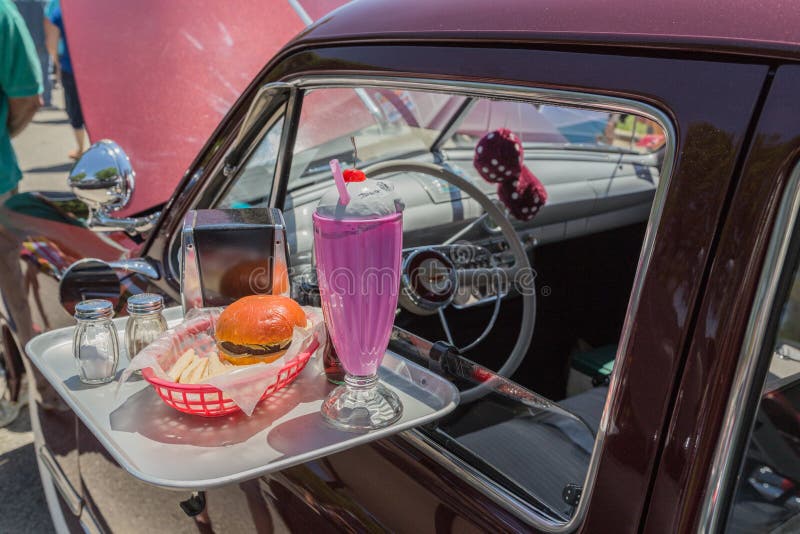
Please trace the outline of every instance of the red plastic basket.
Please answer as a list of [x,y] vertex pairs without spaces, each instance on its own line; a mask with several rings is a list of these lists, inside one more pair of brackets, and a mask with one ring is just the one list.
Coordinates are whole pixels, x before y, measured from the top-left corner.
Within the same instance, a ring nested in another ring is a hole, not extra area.
[[[157,393],[166,404],[183,413],[212,417],[224,416],[235,412],[240,409],[233,400],[224,396],[221,390],[212,385],[204,384],[182,384],[158,378],[151,368],[144,368],[142,372],[143,377],[152,385]],[[314,351],[319,347],[319,343],[315,338],[306,350],[298,354],[281,369],[276,376],[274,382],[267,387],[259,402],[291,383],[305,367]]]

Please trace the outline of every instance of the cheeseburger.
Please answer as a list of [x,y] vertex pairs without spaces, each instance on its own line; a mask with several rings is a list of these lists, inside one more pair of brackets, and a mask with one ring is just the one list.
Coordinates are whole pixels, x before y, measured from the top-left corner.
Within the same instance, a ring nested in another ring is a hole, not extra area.
[[268,363],[276,360],[285,354],[292,341],[294,327],[305,327],[307,322],[305,313],[295,301],[287,297],[276,295],[253,295],[239,299],[227,307],[219,316],[216,326],[216,338],[221,358],[235,365],[245,365],[263,362]]

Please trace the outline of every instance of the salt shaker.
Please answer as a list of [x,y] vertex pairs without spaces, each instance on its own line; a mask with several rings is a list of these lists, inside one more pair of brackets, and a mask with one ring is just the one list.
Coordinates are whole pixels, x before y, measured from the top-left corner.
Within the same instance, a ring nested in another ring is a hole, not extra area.
[[113,380],[117,369],[119,358],[119,349],[116,329],[112,322],[114,311],[112,303],[108,300],[98,299],[82,301],[75,306],[75,317],[77,324],[73,339],[73,353],[77,362],[80,380],[87,384],[102,384]]
[[144,348],[156,339],[167,330],[167,323],[162,314],[164,305],[162,296],[150,293],[144,293],[129,297],[127,301],[127,311],[129,315],[125,331],[125,341],[128,357],[132,359]]

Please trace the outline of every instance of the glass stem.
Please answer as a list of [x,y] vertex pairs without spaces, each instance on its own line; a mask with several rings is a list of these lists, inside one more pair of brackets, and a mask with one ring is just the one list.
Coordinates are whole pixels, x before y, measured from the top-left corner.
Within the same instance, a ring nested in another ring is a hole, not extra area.
[[376,374],[361,376],[346,374],[344,380],[345,384],[349,389],[356,390],[368,390],[376,387],[378,380],[377,372]]

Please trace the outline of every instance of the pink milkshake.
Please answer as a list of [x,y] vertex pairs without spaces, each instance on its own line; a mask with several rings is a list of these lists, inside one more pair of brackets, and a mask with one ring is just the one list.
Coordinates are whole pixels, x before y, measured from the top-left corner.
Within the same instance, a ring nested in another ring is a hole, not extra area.
[[313,217],[315,255],[322,307],[330,338],[346,373],[343,385],[336,388],[324,402],[321,412],[326,421],[342,429],[354,431],[365,431],[389,425],[402,416],[402,406],[396,394],[379,383],[377,372],[388,345],[398,300],[402,246],[402,203],[395,198],[392,186],[385,182],[365,179],[363,173],[350,171],[351,180],[346,181],[336,160],[330,162],[337,185],[322,197]]
[[342,220],[313,215],[316,260],[323,311],[331,340],[346,371],[355,376],[368,376],[376,373],[386,350],[397,307],[402,245],[402,212],[379,218]]

